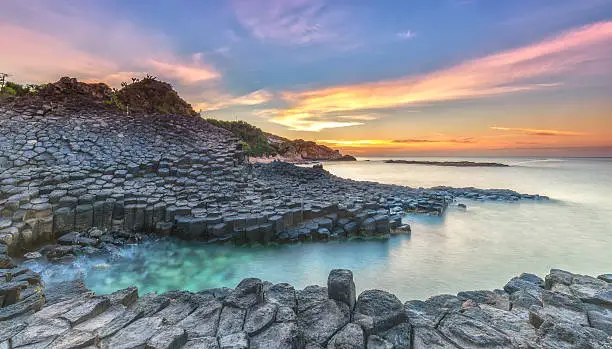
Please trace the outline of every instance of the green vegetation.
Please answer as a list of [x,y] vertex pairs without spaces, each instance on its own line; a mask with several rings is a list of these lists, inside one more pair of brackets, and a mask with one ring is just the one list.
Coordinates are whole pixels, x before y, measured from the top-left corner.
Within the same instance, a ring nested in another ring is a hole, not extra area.
[[193,116],[198,115],[189,104],[182,99],[173,89],[171,85],[165,82],[160,81],[154,76],[148,75],[141,79],[133,78],[131,83],[122,82],[120,90],[114,89],[109,95],[110,100],[107,104],[114,105],[121,110],[125,111],[127,110],[137,112],[186,115]]
[[0,97],[19,97],[36,94],[44,85],[38,85],[30,84],[24,85],[16,83],[10,81],[6,81],[4,85],[0,87]]
[[247,155],[252,156],[275,155],[279,153],[273,145],[269,144],[268,140],[264,132],[260,129],[243,121],[226,121],[208,118],[207,121],[214,125],[228,130],[244,142],[243,149]]

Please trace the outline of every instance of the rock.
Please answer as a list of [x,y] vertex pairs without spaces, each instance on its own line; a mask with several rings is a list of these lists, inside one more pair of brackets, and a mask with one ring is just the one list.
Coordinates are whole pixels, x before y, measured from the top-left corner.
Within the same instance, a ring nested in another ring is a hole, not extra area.
[[394,349],[410,349],[412,341],[412,329],[410,324],[406,323],[401,323],[384,332],[380,333],[380,334],[388,343],[392,344]]
[[112,306],[107,310],[99,315],[84,322],[74,327],[76,329],[82,331],[89,332],[93,332],[97,330],[110,324],[114,320],[118,318],[123,315],[126,311],[125,306],[118,304]]
[[130,308],[136,313],[142,312],[143,316],[146,317],[152,316],[166,307],[170,304],[170,299],[167,297],[158,295],[154,293],[149,293],[139,298]]
[[178,326],[185,329],[187,331],[189,338],[206,337],[212,337],[216,336],[222,306],[221,302],[216,301],[211,301],[201,305],[191,314],[187,317],[179,322]]
[[359,325],[353,323],[349,323],[331,338],[327,346],[328,349],[363,349],[365,344],[363,331]]
[[113,293],[107,296],[112,304],[121,304],[127,306],[132,305],[138,298],[138,289],[133,286],[127,288],[113,292]]
[[42,254],[39,252],[35,251],[33,252],[29,252],[24,254],[24,258],[27,259],[38,259],[42,257]]
[[147,348],[154,349],[179,349],[183,347],[187,342],[187,334],[185,330],[181,328],[177,327],[169,327],[163,329],[152,337],[147,341]]
[[220,349],[248,349],[249,345],[249,339],[245,332],[241,332],[236,333],[225,336],[219,338],[219,345]]
[[110,307],[110,301],[105,297],[95,297],[88,300],[84,303],[78,306],[63,314],[61,317],[69,321],[72,326],[75,326],[100,314],[106,310]]
[[143,311],[138,311],[128,310],[115,317],[105,325],[99,328],[94,331],[98,336],[99,338],[103,339],[113,335],[133,322],[143,317]]
[[51,347],[55,349],[72,349],[83,348],[95,344],[96,338],[91,332],[87,332],[78,330],[71,330],[64,333],[52,342]]
[[174,325],[184,319],[196,309],[198,305],[188,300],[182,299],[171,299],[170,304],[166,307],[155,314],[156,318],[157,317],[163,318],[165,324]]
[[313,342],[324,346],[331,336],[348,323],[350,319],[350,311],[346,304],[336,301],[328,299],[313,306],[303,311],[298,313],[298,327],[302,332],[306,342]]
[[64,235],[57,239],[58,243],[64,245],[71,245],[92,246],[97,246],[99,242],[98,240],[79,235],[78,233],[69,233]]
[[557,269],[551,269],[550,273],[545,277],[545,287],[550,290],[554,284],[559,284],[568,286],[572,284],[573,275],[569,272]]
[[15,348],[41,342],[53,340],[58,336],[66,332],[70,329],[70,325],[66,320],[58,319],[47,319],[49,320],[37,322],[30,325],[12,338],[12,344]]
[[11,282],[0,284],[0,299],[4,300],[0,303],[0,307],[6,307],[15,304],[19,299],[21,291],[25,289],[29,286],[28,282],[24,281],[11,281]]
[[447,315],[440,323],[439,332],[463,348],[479,347],[494,348],[513,348],[512,343],[509,337],[486,324],[460,314],[455,313]]
[[247,309],[255,305],[263,302],[263,284],[260,279],[250,278],[241,281],[238,285],[224,300],[224,304],[234,307],[239,308]]
[[602,274],[597,277],[597,278],[604,281],[608,283],[612,283],[612,274]]
[[328,293],[327,288],[322,287],[316,285],[312,286],[308,286],[302,290],[296,292],[297,306],[298,314],[328,299]]
[[544,348],[604,348],[609,347],[609,342],[606,333],[592,328],[581,326],[577,324],[563,323],[558,323],[547,321],[539,328],[538,333],[539,337],[537,343]]
[[353,275],[350,270],[342,269],[333,269],[329,275],[327,285],[329,298],[343,302],[348,305],[352,311],[356,301],[356,297],[355,284],[353,280]]
[[300,335],[300,331],[295,323],[275,323],[265,329],[250,339],[250,349],[294,349],[303,347],[302,343],[302,339]]
[[366,331],[368,335],[373,333],[377,334],[401,323],[406,319],[403,306],[397,297],[387,292],[379,290],[369,290],[361,293],[358,298],[356,304],[353,317],[355,322],[362,324],[371,320],[372,328],[367,328]]
[[145,347],[147,341],[157,333],[162,327],[163,319],[158,317],[146,317],[148,318],[143,318],[132,323],[118,332],[103,343],[102,347],[110,349],[128,349],[141,347]]
[[439,331],[434,328],[428,327],[415,327],[413,335],[414,337],[412,349],[460,349],[456,346],[443,336]]
[[594,328],[602,331],[608,334],[608,336],[612,336],[612,310],[606,309],[601,312],[597,311],[587,311],[588,321],[590,326]]
[[228,306],[224,306],[221,312],[219,323],[217,331],[217,336],[221,337],[225,336],[242,331],[245,320],[245,316],[247,311],[244,309],[236,308]]
[[[278,305],[274,303],[265,303],[267,304],[257,305],[250,309],[247,314],[246,319],[244,323],[244,330],[249,336],[253,336],[265,329],[272,323],[274,322],[277,309]],[[280,318],[285,321],[278,321],[281,322],[285,322],[288,320]],[[291,310],[289,309],[291,308],[285,307],[283,308]]]
[[201,338],[196,338],[188,341],[183,348],[184,349],[219,349],[219,346],[218,341],[216,337],[199,337]]
[[292,322],[297,321],[297,316],[293,309],[289,307],[284,306],[280,306],[277,311],[275,321],[278,322]]
[[6,269],[15,268],[16,266],[13,261],[11,257],[10,258],[7,254],[1,253],[0,254],[0,269]]
[[271,303],[275,303],[281,306],[285,306],[295,310],[297,308],[297,304],[296,295],[294,287],[290,285],[285,283],[281,283],[272,286],[266,290],[265,289],[264,295],[265,301]]
[[375,335],[370,335],[367,340],[367,346],[365,346],[369,349],[394,349],[394,345],[387,341],[382,338]]

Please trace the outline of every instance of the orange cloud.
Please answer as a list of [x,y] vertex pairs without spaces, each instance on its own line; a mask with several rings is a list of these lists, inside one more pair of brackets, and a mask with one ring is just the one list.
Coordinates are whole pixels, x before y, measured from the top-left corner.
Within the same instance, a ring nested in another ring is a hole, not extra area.
[[506,131],[513,131],[528,135],[537,136],[579,136],[586,135],[586,133],[580,132],[569,131],[551,130],[533,129],[527,128],[519,128],[497,127],[489,127],[493,130]]
[[284,92],[281,97],[293,106],[286,109],[280,109],[273,112],[271,121],[286,126],[292,130],[315,131],[330,127],[341,127],[359,125],[363,123],[358,121],[348,122],[338,120],[340,116],[344,119],[351,119],[352,115],[361,115],[370,110],[411,106],[426,103],[478,98],[489,96],[544,89],[559,86],[559,82],[550,83],[550,78],[560,78],[561,74],[573,72],[580,73],[577,68],[583,64],[598,61],[608,64],[612,54],[612,20],[575,29],[550,39],[528,46],[499,53],[465,62],[450,68],[419,76],[411,76],[395,80],[365,83],[353,85],[339,86],[303,92]]

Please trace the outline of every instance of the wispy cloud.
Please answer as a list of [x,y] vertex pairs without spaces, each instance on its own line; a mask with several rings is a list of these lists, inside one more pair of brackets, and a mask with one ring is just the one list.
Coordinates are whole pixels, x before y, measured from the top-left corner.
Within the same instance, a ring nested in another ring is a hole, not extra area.
[[489,127],[493,130],[504,131],[509,131],[534,136],[581,136],[586,135],[586,133],[580,132],[571,131],[553,130],[537,129],[525,128],[519,128],[497,127]]
[[453,67],[418,76],[408,76],[401,79],[332,87],[302,92],[285,92],[281,96],[291,107],[273,111],[271,121],[295,130],[315,131],[330,127],[344,127],[364,124],[358,121],[344,122],[338,120],[338,115],[343,115],[345,119],[351,119],[352,115],[368,114],[368,110],[403,107],[431,103],[476,98],[513,93],[546,89],[558,86],[567,74],[582,74],[580,69],[584,64],[597,63],[604,69],[609,66],[612,55],[612,20],[570,30],[560,35],[535,44],[494,54],[462,63]]
[[232,4],[238,21],[256,38],[260,40],[288,44],[303,44],[327,42],[339,36],[334,29],[338,23],[340,14],[327,6],[323,0],[233,0]]
[[414,39],[412,38],[416,37],[416,33],[410,30],[408,30],[406,31],[400,32],[395,35],[400,39],[405,40]]
[[[213,111],[223,109],[234,106],[252,106],[264,104],[272,100],[274,96],[274,94],[266,90],[257,90],[245,95],[236,97],[226,94],[216,96],[207,101],[196,104],[196,107],[205,111]],[[209,98],[211,96],[203,96]]]

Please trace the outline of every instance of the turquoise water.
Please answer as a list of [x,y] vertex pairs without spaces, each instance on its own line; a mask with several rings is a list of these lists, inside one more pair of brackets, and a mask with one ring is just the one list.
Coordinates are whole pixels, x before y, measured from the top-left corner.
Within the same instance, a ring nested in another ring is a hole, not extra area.
[[401,300],[422,299],[434,294],[453,293],[463,290],[501,288],[510,277],[525,271],[544,274],[551,268],[563,268],[579,273],[595,274],[612,272],[612,159],[530,159],[418,158],[428,160],[449,160],[494,161],[514,165],[507,168],[459,168],[396,164],[386,164],[377,159],[347,163],[325,163],[324,168],[337,175],[348,178],[422,187],[445,185],[460,187],[505,188],[527,193],[536,193],[550,196],[553,200],[546,202],[494,203],[464,201],[468,207],[467,211],[451,208],[444,217],[407,216],[403,219],[412,226],[412,236],[395,236],[388,240],[352,241],[271,246],[236,247],[169,241],[129,247],[122,251],[122,258],[111,263],[101,259],[80,259],[70,266],[58,266],[45,269],[46,280],[83,276],[88,286],[100,294],[136,284],[142,292],[187,289],[195,291],[213,287],[234,286],[244,277],[257,277],[274,282],[288,282],[300,288],[312,284],[325,284],[329,270],[333,268],[348,268],[353,270],[358,290],[378,288],[394,292]]

